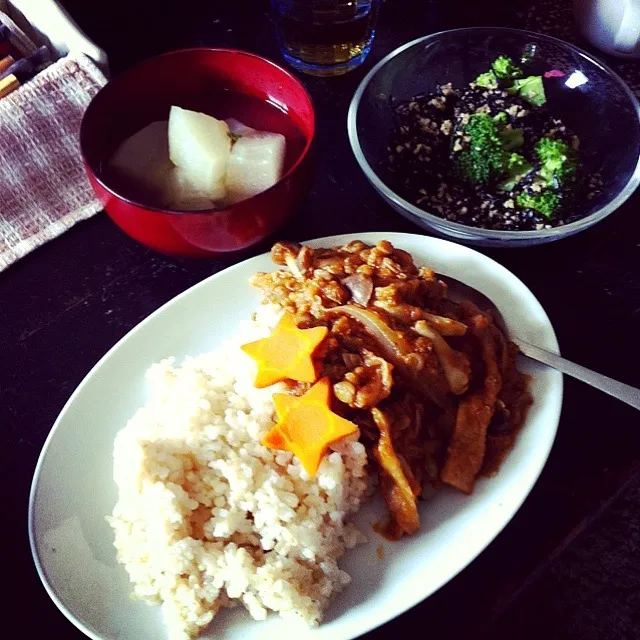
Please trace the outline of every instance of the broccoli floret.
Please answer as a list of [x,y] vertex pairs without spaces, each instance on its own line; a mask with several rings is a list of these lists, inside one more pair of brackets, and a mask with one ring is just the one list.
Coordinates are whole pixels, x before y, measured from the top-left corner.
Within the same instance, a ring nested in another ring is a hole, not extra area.
[[508,155],[505,167],[506,174],[506,179],[500,184],[500,188],[506,191],[511,191],[521,179],[533,170],[533,166],[522,156],[516,153],[512,153]]
[[498,84],[497,79],[495,75],[491,70],[487,72],[482,74],[474,81],[477,86],[493,89],[497,88]]
[[544,178],[548,185],[552,185],[556,180],[560,185],[574,174],[577,168],[577,156],[575,152],[565,141],[558,139],[546,137],[542,137],[535,145],[535,153],[541,164],[539,171],[539,175]]
[[505,129],[507,128],[499,130],[499,136],[501,140],[504,151],[511,151],[522,146],[524,143],[523,129]]
[[457,155],[456,163],[459,172],[462,177],[475,184],[487,183],[492,175],[503,170],[504,153],[496,122],[485,113],[477,114],[472,115],[463,133],[471,139]]
[[533,168],[526,158],[516,153],[511,153],[507,159],[506,168],[508,172],[512,175],[519,174],[524,175],[524,171],[528,172]]
[[515,80],[512,87],[506,89],[510,94],[518,95],[534,106],[541,106],[546,103],[546,97],[543,83],[542,76],[531,76],[524,78]]
[[532,209],[536,211],[547,218],[550,218],[557,209],[560,203],[559,197],[553,190],[545,190],[538,194],[534,195],[523,193],[519,194],[516,198],[516,204],[522,208]]
[[513,80],[522,76],[522,70],[514,64],[511,58],[504,56],[500,56],[492,63],[492,69],[496,77],[501,80]]

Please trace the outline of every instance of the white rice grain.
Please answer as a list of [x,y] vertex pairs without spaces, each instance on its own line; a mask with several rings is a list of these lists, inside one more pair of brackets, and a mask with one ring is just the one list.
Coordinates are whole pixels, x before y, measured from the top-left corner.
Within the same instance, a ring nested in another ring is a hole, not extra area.
[[323,459],[316,478],[310,479],[295,456],[287,452],[268,450],[259,440],[274,424],[273,393],[279,391],[279,385],[260,390],[253,387],[253,362],[239,349],[239,345],[266,336],[277,318],[274,308],[264,307],[253,322],[242,328],[235,339],[214,352],[191,358],[180,365],[168,358],[149,369],[150,398],[115,438],[114,451],[114,476],[120,495],[109,521],[114,530],[118,559],[129,573],[135,596],[151,603],[162,603],[170,640],[184,640],[198,634],[221,608],[242,602],[254,619],[263,620],[271,610],[284,617],[297,616],[310,625],[317,625],[331,597],[349,582],[349,576],[338,567],[337,560],[364,537],[346,518],[358,509],[366,491],[365,448],[354,439],[343,441]]

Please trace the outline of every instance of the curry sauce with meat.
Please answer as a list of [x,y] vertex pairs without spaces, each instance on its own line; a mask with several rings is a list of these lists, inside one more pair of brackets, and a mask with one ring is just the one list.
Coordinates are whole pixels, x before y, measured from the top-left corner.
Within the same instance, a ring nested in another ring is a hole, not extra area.
[[[335,412],[358,425],[372,468],[378,468],[379,486],[391,514],[383,533],[393,540],[416,532],[420,525],[417,503],[424,490],[449,485],[469,495],[478,476],[494,473],[513,444],[533,399],[528,391],[528,378],[516,369],[517,348],[496,325],[491,316],[468,301],[455,302],[447,297],[447,287],[429,267],[416,267],[410,254],[383,241],[372,247],[357,240],[342,247],[315,249],[291,243],[277,243],[272,250],[272,260],[285,269],[255,275],[251,283],[261,291],[264,302],[274,303],[294,315],[298,328],[327,327],[328,335],[314,355],[321,377],[328,377],[332,384]],[[288,382],[290,392],[300,396],[310,389],[311,383]]]

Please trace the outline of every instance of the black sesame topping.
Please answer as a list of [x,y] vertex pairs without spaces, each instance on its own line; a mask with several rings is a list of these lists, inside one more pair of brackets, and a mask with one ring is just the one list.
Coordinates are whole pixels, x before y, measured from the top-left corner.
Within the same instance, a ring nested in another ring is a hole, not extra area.
[[[493,89],[472,85],[462,90],[456,90],[450,84],[441,86],[434,94],[416,96],[395,106],[396,125],[389,144],[389,166],[394,188],[406,199],[421,208],[447,220],[481,228],[516,231],[537,230],[559,226],[577,219],[574,210],[581,210],[580,201],[594,199],[602,189],[602,181],[599,175],[578,175],[561,188],[555,185],[561,205],[551,218],[517,204],[515,192],[501,190],[497,183],[473,185],[460,179],[454,169],[453,158],[463,150],[469,141],[464,130],[473,114],[485,113],[492,118],[502,113],[505,129],[522,129],[524,145],[516,151],[529,158],[534,157],[534,145],[544,136],[564,140],[576,153],[579,148],[579,140],[561,121],[550,114],[547,106],[533,107],[526,101],[499,88]],[[533,170],[518,183],[517,192],[534,195],[540,191],[540,176]]]

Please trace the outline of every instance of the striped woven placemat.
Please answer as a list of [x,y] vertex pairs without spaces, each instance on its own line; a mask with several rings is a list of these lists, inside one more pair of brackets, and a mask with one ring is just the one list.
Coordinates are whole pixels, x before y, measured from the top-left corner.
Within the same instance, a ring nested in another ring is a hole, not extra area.
[[101,210],[85,174],[79,147],[79,133],[82,116],[91,99],[106,82],[106,77],[85,54],[70,54],[42,71],[33,79],[0,101],[0,270],[5,268],[40,245],[56,237],[80,220],[84,220]]

